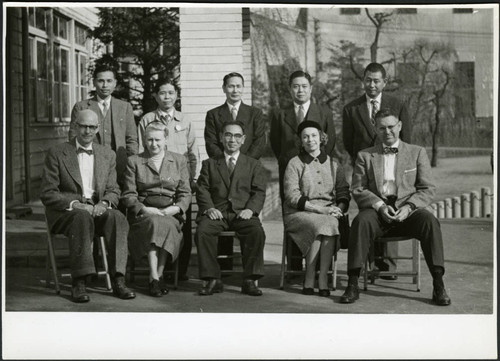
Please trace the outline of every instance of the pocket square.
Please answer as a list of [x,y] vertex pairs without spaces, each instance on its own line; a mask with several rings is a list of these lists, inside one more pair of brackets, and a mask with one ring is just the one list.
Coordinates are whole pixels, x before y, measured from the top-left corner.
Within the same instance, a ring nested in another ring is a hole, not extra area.
[[408,173],[414,171],[418,170],[416,169],[418,168],[412,168],[414,169],[405,170],[404,173]]

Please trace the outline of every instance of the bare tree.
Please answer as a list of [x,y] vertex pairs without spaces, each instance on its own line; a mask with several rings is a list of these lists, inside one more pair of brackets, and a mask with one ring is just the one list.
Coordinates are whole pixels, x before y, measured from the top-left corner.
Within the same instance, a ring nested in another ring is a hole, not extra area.
[[379,39],[382,28],[385,23],[390,21],[393,14],[393,12],[381,12],[371,15],[369,9],[365,8],[366,15],[375,26],[375,36],[373,41],[370,46],[370,50],[371,62],[377,62],[379,45]]

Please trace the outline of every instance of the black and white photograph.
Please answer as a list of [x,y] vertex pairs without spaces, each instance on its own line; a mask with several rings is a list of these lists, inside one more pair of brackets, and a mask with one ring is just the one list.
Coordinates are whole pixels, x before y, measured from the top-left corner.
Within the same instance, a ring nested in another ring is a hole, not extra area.
[[474,3],[438,4],[177,3],[3,2],[2,359],[497,359],[497,232],[499,4]]

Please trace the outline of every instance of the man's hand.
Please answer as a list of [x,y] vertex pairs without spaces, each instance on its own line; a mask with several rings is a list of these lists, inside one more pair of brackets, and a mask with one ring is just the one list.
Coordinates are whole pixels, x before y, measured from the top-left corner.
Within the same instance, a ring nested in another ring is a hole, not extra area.
[[383,205],[379,208],[378,212],[381,218],[387,223],[392,223],[394,220],[395,222],[395,217],[394,217],[396,213],[392,206]]
[[341,208],[332,205],[332,206],[328,207],[330,208],[330,212],[329,214],[337,218],[339,218],[343,216],[343,212]]
[[107,211],[107,209],[106,205],[101,202],[100,202],[95,205],[94,204],[93,210],[93,214],[92,212],[93,217],[98,217],[102,215],[103,213]]
[[206,211],[207,216],[212,220],[221,220],[224,218],[222,214],[218,209],[214,208],[211,208]]
[[89,212],[89,214],[93,216],[93,211],[94,207],[91,205],[78,202],[74,202],[72,206],[73,209],[79,209],[84,210],[88,212]]
[[409,205],[405,205],[399,209],[395,214],[395,218],[394,216],[395,221],[400,222],[404,221],[409,215],[411,212],[411,208]]
[[156,215],[163,216],[163,215],[162,211],[155,207],[146,207],[146,206],[141,209],[141,214],[146,215]]
[[253,211],[249,209],[243,209],[237,216],[237,218],[240,219],[247,220],[251,218],[253,214]]
[[161,210],[162,215],[167,216],[173,216],[177,214],[181,211],[179,206],[173,205],[172,205],[162,209]]

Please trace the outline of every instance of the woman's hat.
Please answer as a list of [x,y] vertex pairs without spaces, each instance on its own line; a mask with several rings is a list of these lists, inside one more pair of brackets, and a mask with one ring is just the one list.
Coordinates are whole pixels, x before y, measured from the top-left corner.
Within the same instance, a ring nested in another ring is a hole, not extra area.
[[322,130],[322,129],[318,122],[306,120],[300,123],[297,129],[297,133],[300,138],[302,132],[305,128],[309,128],[312,127],[318,129],[318,130],[321,134]]

